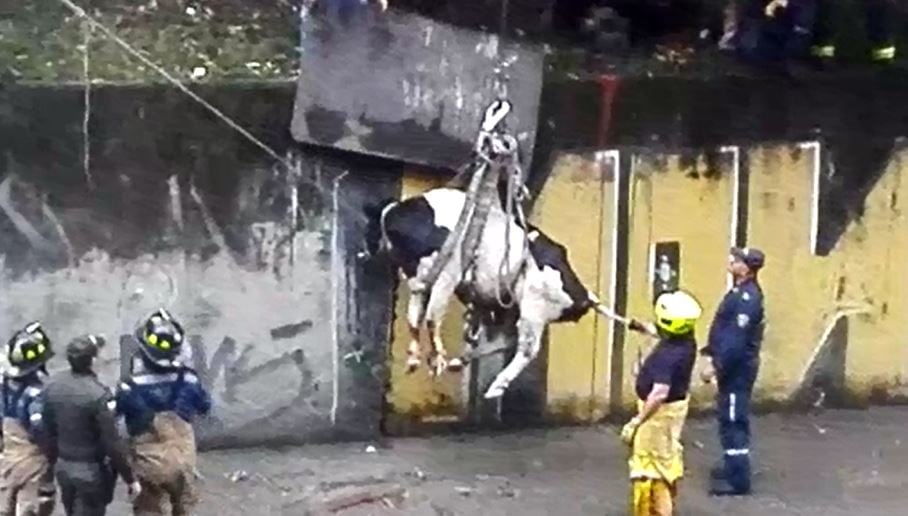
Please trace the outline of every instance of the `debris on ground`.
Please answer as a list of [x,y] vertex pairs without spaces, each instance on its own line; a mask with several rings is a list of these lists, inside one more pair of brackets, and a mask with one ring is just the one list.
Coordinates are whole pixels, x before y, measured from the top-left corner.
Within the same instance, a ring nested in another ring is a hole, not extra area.
[[459,487],[455,487],[455,492],[456,492],[462,496],[467,497],[471,496],[474,490],[472,488],[463,486],[457,486]]
[[228,478],[231,482],[236,483],[241,482],[246,480],[250,477],[247,471],[242,470],[238,470],[228,475]]
[[498,487],[497,492],[498,496],[506,498],[517,498],[519,494],[519,491],[511,486],[509,482],[504,485]]
[[419,467],[415,467],[412,473],[412,476],[416,478],[418,480],[422,481],[426,480],[427,476],[426,475]]
[[408,495],[407,490],[399,484],[381,484],[368,486],[350,486],[341,488],[328,492],[295,500],[284,505],[285,510],[294,505],[306,505],[306,514],[317,515],[332,514],[361,505],[374,504],[381,504],[385,507],[399,509]]
[[365,452],[368,453],[373,454],[371,453],[376,453],[377,451],[376,447],[372,445],[368,445],[365,449]]
[[380,476],[370,476],[341,480],[323,481],[318,484],[318,488],[323,492],[331,491],[344,488],[372,486],[391,482],[392,478],[390,475],[382,475]]

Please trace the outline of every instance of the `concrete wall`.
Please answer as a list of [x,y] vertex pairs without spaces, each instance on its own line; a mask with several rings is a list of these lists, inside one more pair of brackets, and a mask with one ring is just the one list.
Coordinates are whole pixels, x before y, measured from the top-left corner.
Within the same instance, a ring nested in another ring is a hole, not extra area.
[[215,399],[213,417],[198,424],[202,446],[288,442],[374,436],[380,428],[388,320],[390,277],[357,260],[364,221],[360,213],[363,203],[398,191],[399,166],[375,160],[365,162],[322,154],[291,144],[289,129],[293,90],[290,86],[210,88],[201,93],[297,165],[288,171],[174,90],[150,87],[95,89],[89,123],[89,163],[84,163],[82,90],[78,88],[11,88],[3,91],[0,148],[0,325],[7,334],[34,318],[43,321],[58,351],[50,369],[64,368],[63,349],[68,340],[83,332],[103,332],[111,343],[100,356],[101,379],[112,384],[135,345],[129,336],[143,317],[159,305],[169,308],[184,324],[190,336],[186,359],[196,366]]
[[[300,31],[302,48],[298,90],[292,123],[292,134],[297,141],[443,168],[457,169],[469,158],[486,109],[498,95],[498,79],[506,80],[507,95],[514,106],[506,121],[519,141],[524,162],[529,166],[532,160],[543,73],[543,52],[539,46],[500,38],[496,35],[449,26],[415,14],[394,10],[383,13],[363,9],[351,20],[337,19],[318,13],[302,18]],[[504,60],[513,60],[498,78],[494,71]]]

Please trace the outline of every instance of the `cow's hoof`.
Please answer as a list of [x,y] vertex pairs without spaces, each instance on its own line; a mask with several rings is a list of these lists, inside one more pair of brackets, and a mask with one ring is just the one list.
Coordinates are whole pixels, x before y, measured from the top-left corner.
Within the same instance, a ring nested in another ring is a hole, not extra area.
[[500,398],[504,393],[507,387],[492,384],[486,392],[484,396],[485,399],[495,399]]
[[419,357],[415,356],[409,356],[406,364],[408,373],[412,373],[419,369],[420,365],[420,361]]
[[443,357],[439,356],[435,358],[431,368],[432,374],[435,377],[439,377],[443,375],[448,369],[448,361]]
[[447,370],[450,372],[457,373],[461,372],[464,368],[464,363],[462,359],[458,358],[452,358],[448,363]]

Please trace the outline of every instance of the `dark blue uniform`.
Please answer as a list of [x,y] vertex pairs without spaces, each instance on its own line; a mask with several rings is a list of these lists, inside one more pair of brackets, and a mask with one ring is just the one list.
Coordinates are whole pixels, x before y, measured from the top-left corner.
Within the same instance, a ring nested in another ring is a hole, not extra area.
[[764,320],[764,303],[761,288],[755,280],[748,280],[735,287],[726,294],[717,310],[709,334],[709,342],[703,353],[712,356],[718,387],[718,398],[717,403],[720,439],[724,454],[724,479],[734,492],[745,493],[750,490],[750,404],[752,392],[759,368],[759,352],[763,336]]
[[696,342],[692,336],[671,337],[660,340],[656,347],[645,360],[636,381],[636,392],[639,399],[645,401],[656,383],[670,385],[669,392],[666,402],[669,403],[682,400],[687,397],[691,381],[692,372],[696,357]]
[[37,375],[40,373],[35,372],[23,378],[17,379],[3,378],[3,418],[17,421],[27,433],[31,442],[38,443],[43,436],[44,425],[42,420],[43,404],[43,393],[44,385],[42,379]]
[[118,413],[123,416],[130,436],[139,436],[151,430],[156,416],[161,413],[173,413],[188,423],[192,422],[195,416],[201,414],[208,414],[211,408],[211,398],[200,382],[196,372],[188,367],[178,365],[171,368],[161,368],[153,367],[137,355],[132,362],[132,374],[122,382],[117,393],[116,404]]

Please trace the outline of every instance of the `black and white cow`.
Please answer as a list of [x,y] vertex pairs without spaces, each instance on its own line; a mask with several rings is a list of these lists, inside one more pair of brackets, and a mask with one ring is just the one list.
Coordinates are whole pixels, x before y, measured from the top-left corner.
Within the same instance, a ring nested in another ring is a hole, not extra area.
[[[518,351],[512,360],[497,376],[485,394],[486,398],[500,398],[511,383],[538,354],[544,329],[549,322],[577,321],[591,309],[602,309],[598,299],[583,286],[568,262],[566,249],[532,226],[526,232],[496,204],[489,213],[486,226],[479,241],[473,277],[467,282],[461,276],[461,254],[456,251],[433,285],[425,285],[425,279],[446,239],[454,229],[466,200],[465,191],[448,188],[438,188],[402,201],[388,201],[365,210],[369,219],[366,233],[368,255],[387,253],[409,286],[408,320],[411,338],[407,362],[412,371],[420,365],[420,324],[424,320],[433,344],[435,375],[447,370],[457,370],[463,365],[459,359],[447,360],[439,328],[451,297],[456,294],[463,302],[465,297],[478,306],[500,311],[498,295],[502,286],[500,271],[506,252],[510,271],[521,265],[526,237],[529,251],[523,270],[512,289],[517,317]],[[506,224],[510,224],[510,246],[506,245]]]

